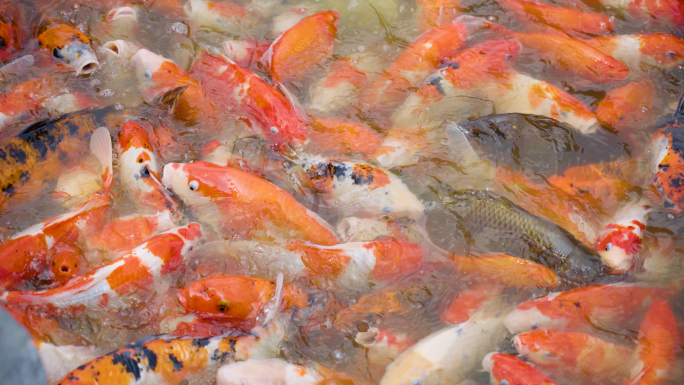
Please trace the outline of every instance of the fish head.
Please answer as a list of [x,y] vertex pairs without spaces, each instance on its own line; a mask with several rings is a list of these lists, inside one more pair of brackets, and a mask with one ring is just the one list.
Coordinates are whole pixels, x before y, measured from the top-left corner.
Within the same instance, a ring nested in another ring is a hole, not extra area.
[[522,47],[521,43],[516,40],[490,40],[462,51],[452,56],[444,62],[443,67],[448,68],[445,72],[445,78],[458,88],[462,81],[475,82],[479,80],[484,81],[488,81],[483,76],[495,76],[501,74],[512,66],[515,62]]
[[652,184],[661,196],[663,200],[664,207],[669,211],[675,213],[681,213],[684,209],[684,131],[681,126],[675,124],[658,131],[654,136],[650,144],[650,166],[653,173]]
[[557,328],[561,329],[567,326],[567,320],[564,319],[562,313],[557,306],[553,306],[552,303],[545,298],[524,302],[506,316],[503,322],[504,326],[513,334],[525,332],[539,328]]
[[265,280],[243,276],[235,276],[219,275],[195,283],[187,287],[178,294],[179,302],[184,309],[207,318],[219,319],[246,320],[255,317],[258,311],[264,303],[272,297],[275,286],[273,282]]
[[159,99],[169,92],[173,90],[191,85],[196,84],[196,80],[193,79],[173,61],[143,48],[137,51],[131,58],[135,73],[139,83],[139,89],[144,99],[149,102]]
[[77,29],[69,25],[58,22],[46,22],[39,29],[38,36],[38,40],[41,47],[51,53],[54,58],[75,69],[77,75],[86,74],[90,74],[96,71],[100,66],[99,62],[91,46],[91,41],[87,36]]
[[553,329],[539,329],[532,331],[519,334],[513,338],[514,345],[519,354],[520,354],[536,364],[546,367],[576,367],[577,347],[583,345],[577,345],[586,342],[583,333],[565,332]]
[[595,251],[583,245],[577,245],[569,254],[565,260],[560,264],[558,272],[560,276],[572,282],[586,284],[594,281],[598,278],[604,275],[604,266],[600,258]]
[[80,267],[84,265],[84,261],[83,258],[78,251],[72,248],[59,248],[50,261],[50,268],[54,276],[55,281],[63,284],[75,276],[79,274]]
[[236,189],[226,183],[227,173],[234,169],[221,166],[205,161],[199,161],[188,163],[169,163],[164,166],[162,177],[162,182],[164,186],[175,194],[188,206],[203,206],[209,204],[213,201],[226,197],[236,197],[239,195]]
[[127,61],[131,59],[133,55],[139,51],[140,47],[133,43],[123,40],[115,40],[104,43],[102,47],[105,53],[116,58]]
[[604,227],[595,243],[595,249],[599,254],[604,264],[609,268],[609,272],[613,274],[623,274],[631,270],[634,265],[636,256],[641,249],[643,224],[635,220],[633,224],[625,225],[612,223]]
[[128,23],[137,22],[138,16],[138,8],[130,6],[122,6],[111,9],[107,14],[106,19],[108,23],[117,23],[124,22]]
[[641,35],[639,41],[640,46],[639,49],[642,54],[650,58],[653,62],[653,64],[659,67],[672,68],[684,62],[684,39],[671,34],[658,33],[654,34]]
[[138,124],[134,122],[127,122],[122,126],[118,136],[117,151],[119,153],[120,163],[124,169],[141,170],[135,173],[139,178],[144,172],[144,168],[158,180],[161,180],[160,169],[147,132]]

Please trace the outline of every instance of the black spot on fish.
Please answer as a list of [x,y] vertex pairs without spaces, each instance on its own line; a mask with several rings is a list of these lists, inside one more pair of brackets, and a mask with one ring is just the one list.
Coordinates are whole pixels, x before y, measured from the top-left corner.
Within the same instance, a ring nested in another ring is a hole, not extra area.
[[441,84],[442,79],[441,76],[436,76],[430,79],[428,84],[435,86],[437,90],[441,95],[445,95],[446,93]]
[[582,307],[581,306],[581,303],[579,302],[575,302],[574,305],[578,308]]
[[0,149],[0,159],[2,160],[6,160],[7,154],[4,149]]
[[222,350],[216,349],[213,353],[211,359],[214,361],[224,361],[230,354],[231,353],[220,351]]
[[672,180],[671,178],[669,185],[674,188],[679,188],[683,186],[682,182],[682,178],[673,178]]
[[85,369],[87,364],[84,364],[76,368],[78,370],[83,370]]
[[131,351],[125,351],[122,353],[112,353],[112,363],[115,365],[122,365],[125,371],[132,374],[137,382],[141,377],[141,370],[139,364],[136,360],[131,357]]
[[351,175],[352,179],[356,185],[369,185],[373,183],[374,177],[373,168],[368,165],[355,165]]
[[445,67],[448,67],[454,69],[458,69],[459,67],[459,66],[458,62],[449,62],[447,63],[446,63]]
[[10,157],[14,159],[19,163],[23,164],[26,162],[27,158],[25,151],[19,148],[12,146],[9,150]]
[[15,187],[12,185],[14,184],[8,184],[3,190],[6,196],[10,196],[14,194],[15,192]]
[[170,361],[172,362],[174,371],[178,371],[182,370],[183,367],[183,363],[179,360],[172,354],[169,354],[168,356]]
[[31,143],[33,147],[38,153],[41,159],[45,159],[47,155],[48,151],[48,148],[43,140],[38,140]]
[[62,151],[60,151],[58,155],[58,159],[62,162],[66,162],[68,158],[68,154]]
[[332,170],[332,175],[338,179],[339,180],[343,180],[346,175],[348,171],[348,170],[347,166],[343,163],[339,163],[335,165],[331,164]]
[[79,131],[79,126],[73,122],[68,120],[64,122],[66,123],[65,124],[69,129],[69,133],[73,136],[77,135]]
[[201,348],[206,346],[210,343],[208,339],[194,339],[191,344],[192,346],[196,346]]

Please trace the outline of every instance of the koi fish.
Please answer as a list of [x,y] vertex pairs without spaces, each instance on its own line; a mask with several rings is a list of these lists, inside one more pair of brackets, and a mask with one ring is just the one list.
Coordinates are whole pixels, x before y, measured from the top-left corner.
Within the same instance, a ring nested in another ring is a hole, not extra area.
[[601,7],[609,7],[618,10],[627,12],[633,17],[640,20],[646,20],[653,19],[662,20],[670,23],[675,26],[684,24],[684,6],[676,0],[663,0],[659,1],[639,0],[629,0],[625,1],[619,0],[582,0],[592,6]]
[[118,39],[120,40],[112,40],[104,43],[102,47],[105,53],[114,57],[119,60],[123,63],[128,63],[134,54],[138,52],[142,48],[139,46],[131,42],[124,40]]
[[252,28],[258,19],[255,14],[239,4],[217,1],[189,0],[183,8],[188,18],[200,27],[216,29],[225,32],[238,32]]
[[337,313],[334,325],[337,330],[347,330],[351,328],[354,323],[361,321],[371,315],[383,318],[393,314],[401,314],[405,312],[407,308],[403,301],[406,297],[405,293],[399,291],[389,290],[380,290],[361,297],[356,303],[342,310]]
[[[276,288],[276,282],[244,276],[217,275],[194,283],[178,293],[178,301],[184,309],[202,318],[235,323],[251,323],[256,321],[257,314],[267,301],[273,298]],[[283,285],[282,302],[288,307],[296,306],[302,308],[307,307],[308,297],[294,285]]]
[[78,367],[96,358],[100,355],[97,348],[86,346],[65,345],[59,346],[50,343],[34,340],[47,380],[47,384],[53,384],[58,382],[67,374]]
[[276,144],[292,143],[296,145],[301,144],[306,140],[305,116],[294,107],[291,100],[250,71],[245,69],[230,61],[204,52],[194,63],[191,71],[194,76],[201,81],[208,96],[213,99],[226,100],[227,106],[232,108],[235,114],[244,120],[255,132],[259,133]]
[[621,284],[611,285],[594,285],[553,294],[533,300],[527,301],[522,303],[505,318],[504,324],[511,333],[519,333],[539,328],[544,329],[557,329],[592,333],[596,328],[605,329],[618,325],[622,327],[637,314],[645,310],[654,300],[668,298],[672,293],[672,289]]
[[514,14],[517,19],[523,22],[533,30],[539,30],[539,28],[534,28],[542,24],[559,29],[571,36],[576,37],[582,37],[588,35],[603,35],[611,33],[614,28],[614,23],[606,16],[600,13],[590,12],[584,12],[572,8],[558,7],[535,1],[517,0],[499,0],[499,3]]
[[319,385],[324,383],[324,377],[313,368],[292,364],[280,359],[249,359],[245,361],[232,363],[222,366],[217,373],[217,385],[265,384],[292,385]]
[[564,331],[551,329],[538,329],[512,337],[517,351],[536,366],[555,377],[586,384],[621,384],[629,377],[629,372],[636,364],[632,348],[616,344],[584,333]]
[[414,345],[414,341],[404,334],[400,333],[395,333],[390,330],[371,327],[366,331],[357,333],[353,340],[368,350],[367,355],[369,363],[384,368],[389,364],[398,356],[410,347]]
[[119,171],[120,179],[128,192],[134,197],[134,203],[142,208],[149,208],[156,212],[169,211],[172,217],[177,217],[181,215],[177,204],[162,185],[159,166],[147,132],[138,124],[134,122],[127,122],[122,126],[118,136],[116,148],[119,155]]
[[21,22],[21,13],[15,2],[11,1],[2,1],[0,4],[0,61],[3,62],[7,60],[15,53],[22,49],[23,38],[19,25]]
[[224,228],[231,232],[245,236],[257,230],[272,230],[285,231],[294,236],[324,245],[333,245],[338,243],[331,227],[323,219],[300,204],[288,193],[265,180],[242,171],[202,161],[188,163],[169,163],[164,167],[162,181],[165,187],[173,192],[202,220],[218,228]]
[[201,226],[195,222],[186,226],[174,228],[151,238],[130,252],[110,263],[102,266],[83,276],[77,277],[57,288],[34,292],[26,291],[6,291],[0,295],[0,302],[14,306],[38,305],[43,306],[50,305],[56,308],[71,311],[80,308],[93,311],[120,307],[124,308],[132,306],[125,299],[155,291],[162,292],[166,290],[160,282],[161,277],[174,271],[183,266],[183,259],[202,235]]
[[423,32],[440,25],[445,24],[452,20],[458,16],[462,0],[417,0],[416,4],[418,7],[419,30]]
[[454,54],[464,47],[467,41],[476,31],[490,28],[492,23],[480,18],[465,15],[457,18],[452,22],[435,27],[424,33],[408,46],[389,66],[386,71],[382,74],[366,88],[362,92],[360,102],[362,106],[371,106],[375,109],[389,109],[400,102],[409,88],[418,85],[430,75],[438,66],[441,60]]
[[464,290],[455,294],[449,301],[445,301],[440,311],[440,319],[442,323],[449,325],[455,325],[466,321],[480,309],[484,302],[500,294],[503,288],[497,285],[493,285],[488,283],[477,283]]
[[94,231],[88,232],[85,237],[86,242],[89,248],[104,250],[113,256],[118,256],[131,250],[153,236],[161,232],[177,226],[177,215],[172,215],[171,210],[164,210],[151,215],[145,215],[135,214],[116,218],[108,222]]
[[[684,210],[684,158],[682,155],[684,140],[684,128],[680,123],[675,123],[656,132],[653,136],[650,143],[650,169],[653,175],[651,183],[656,189],[662,198],[664,206],[667,210],[677,214]],[[677,110],[676,116],[684,116],[684,99],[681,100]]]
[[54,281],[60,284],[64,284],[75,276],[80,275],[80,267],[84,265],[85,259],[79,249],[75,246],[64,243],[61,243],[56,246],[50,262],[50,269],[54,278]]
[[382,63],[379,56],[371,54],[357,54],[337,59],[331,67],[329,73],[324,77],[310,86],[308,108],[319,112],[326,113],[343,110],[357,103],[364,86],[375,79],[382,69]]
[[312,117],[312,121],[309,125],[309,146],[319,152],[324,153],[328,152],[336,154],[340,154],[359,153],[368,156],[372,155],[375,150],[381,143],[381,139],[380,135],[369,127],[361,123],[349,120],[316,118]]
[[482,278],[495,281],[503,285],[521,288],[550,288],[558,286],[561,282],[556,273],[552,270],[540,264],[524,259],[511,256],[504,254],[492,254],[480,255],[469,257],[451,254],[450,258],[453,262],[455,269],[462,273],[468,274],[474,277]]
[[92,48],[92,44],[91,39],[77,29],[69,25],[53,20],[47,20],[41,24],[38,30],[37,38],[41,48],[47,51],[56,59],[75,70],[77,76],[91,74],[101,66]]
[[125,6],[116,7],[111,9],[106,13],[105,20],[100,27],[103,35],[112,37],[127,36],[134,36],[139,32],[138,15],[140,12],[140,7],[138,6],[125,5]]
[[639,330],[637,354],[637,362],[632,366],[631,377],[625,384],[634,385],[652,385],[662,383],[674,367],[673,363],[680,348],[680,338],[676,320],[669,305],[664,300],[655,300],[646,314]]
[[404,216],[416,219],[423,218],[425,207],[415,195],[408,188],[401,179],[390,172],[364,163],[313,157],[302,159],[302,166],[307,172],[309,180],[313,182],[320,197],[323,206],[348,216],[375,216],[391,214],[397,216]]
[[621,132],[632,130],[636,130],[646,124],[653,116],[652,110],[655,102],[656,92],[652,84],[648,79],[642,81],[629,83],[615,88],[607,93],[605,97],[599,102],[596,111],[596,116],[599,121]]
[[652,209],[645,201],[639,201],[625,205],[614,215],[614,219],[601,230],[595,243],[595,248],[601,257],[604,264],[610,268],[609,272],[616,274],[623,274],[631,270],[636,263],[636,259],[641,250],[641,244],[647,216]]
[[224,55],[241,67],[248,68],[254,66],[259,62],[271,45],[273,43],[266,41],[244,40],[225,40],[222,45]]
[[648,34],[618,35],[597,37],[583,41],[583,42],[601,52],[618,60],[628,67],[630,71],[637,74],[645,72],[650,66],[663,69],[672,68],[684,62],[684,40],[674,35],[661,33]]
[[0,127],[5,127],[29,115],[37,114],[43,108],[43,104],[51,97],[58,93],[53,81],[47,77],[41,77],[18,84],[0,96]]
[[558,385],[555,381],[533,365],[512,355],[499,353],[489,353],[483,360],[482,365],[484,370],[490,373],[491,385],[501,385],[505,384],[514,385]]
[[629,68],[619,60],[600,51],[584,42],[570,37],[561,32],[552,33],[516,33],[508,31],[514,38],[521,42],[524,47],[536,51],[540,57],[547,61],[555,68],[570,72],[580,77],[596,83],[604,83],[618,81],[627,77],[629,73]]
[[334,42],[337,37],[337,21],[340,15],[335,10],[317,13],[303,19],[294,26],[286,31],[275,40],[263,56],[260,63],[267,69],[276,82],[283,82],[295,79],[323,62],[332,54]]

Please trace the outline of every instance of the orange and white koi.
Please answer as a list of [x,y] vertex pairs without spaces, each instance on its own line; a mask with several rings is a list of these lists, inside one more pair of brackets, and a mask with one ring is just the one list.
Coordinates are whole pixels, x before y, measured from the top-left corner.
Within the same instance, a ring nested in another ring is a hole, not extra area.
[[240,32],[246,28],[249,29],[257,22],[258,18],[256,14],[245,7],[241,5],[233,3],[217,1],[195,0],[189,0],[183,8],[188,18],[200,27],[209,28],[213,28],[225,32]]
[[[674,123],[656,132],[652,138],[650,144],[650,169],[653,176],[651,182],[662,198],[664,206],[667,210],[676,213],[684,212],[684,125],[678,123]],[[681,99],[676,115],[681,116],[684,114],[684,99]]]
[[636,364],[633,352],[633,348],[616,344],[584,333],[549,329],[538,329],[533,331],[520,334],[514,337],[513,341],[517,351],[536,366],[554,376],[585,384],[622,384],[629,376],[629,372]]
[[371,365],[375,365],[384,368],[403,352],[414,345],[414,341],[402,333],[396,333],[387,329],[380,329],[375,327],[371,327],[366,331],[362,332],[358,332],[354,338],[355,342],[368,349],[367,354],[368,360]]
[[64,345],[58,346],[50,343],[34,340],[47,380],[47,384],[53,384],[58,382],[67,374],[78,367],[96,358],[100,355],[97,348],[86,346]]
[[208,223],[215,227],[243,236],[249,235],[257,230],[285,231],[292,236],[323,245],[333,245],[338,243],[331,226],[317,215],[300,204],[288,193],[265,180],[240,170],[224,167],[203,161],[188,163],[171,163],[164,166],[162,183],[186,204],[199,219]]
[[201,81],[208,96],[213,99],[224,100],[228,108],[232,107],[233,113],[246,122],[255,132],[259,133],[276,144],[282,144],[286,143],[301,144],[306,141],[306,116],[292,104],[294,102],[253,73],[239,66],[232,61],[204,52],[194,63],[191,71],[194,76]]
[[130,252],[110,263],[102,266],[83,276],[77,277],[57,288],[34,292],[6,291],[0,295],[0,302],[11,306],[24,307],[30,305],[44,306],[71,311],[82,309],[93,311],[108,309],[119,306],[130,307],[126,299],[156,291],[161,292],[166,290],[159,279],[164,275],[174,272],[182,266],[185,256],[195,245],[202,234],[201,226],[197,223],[192,223],[186,226],[172,229],[153,237]]
[[61,243],[56,246],[50,262],[50,269],[54,278],[54,281],[60,284],[64,284],[75,276],[80,275],[81,267],[84,265],[85,259],[80,250],[76,247],[67,243]]
[[302,158],[302,166],[307,172],[308,178],[314,183],[316,190],[320,195],[322,205],[328,209],[332,209],[347,216],[368,217],[384,215],[404,216],[416,219],[423,218],[425,207],[416,196],[408,188],[401,179],[390,172],[365,163],[322,158],[318,157]]
[[[252,277],[232,275],[219,275],[198,281],[188,286],[178,293],[178,301],[184,309],[204,319],[219,320],[223,322],[240,323],[254,323],[259,310],[274,296],[276,288],[276,282]],[[294,285],[283,285],[282,302],[286,308],[294,306],[302,308],[307,306],[308,297]]]
[[458,271],[476,278],[494,281],[506,286],[521,288],[551,288],[560,285],[560,280],[552,270],[540,264],[524,259],[518,258],[504,254],[488,254],[469,257],[451,254],[450,258],[453,262],[454,268]]
[[222,45],[224,55],[241,67],[246,68],[254,66],[259,62],[271,45],[272,43],[267,41],[245,40],[225,40]]
[[618,35],[597,37],[583,41],[583,42],[601,52],[618,60],[628,67],[631,73],[639,74],[645,72],[650,66],[663,69],[672,68],[684,62],[684,40],[674,35],[662,33],[647,34]]
[[457,18],[452,22],[435,27],[424,33],[408,46],[370,86],[364,89],[361,95],[360,102],[362,106],[373,106],[374,110],[388,109],[401,102],[407,90],[419,84],[429,76],[438,66],[441,60],[454,54],[464,47],[467,41],[476,31],[490,28],[492,23],[480,18],[465,15]]
[[662,20],[670,23],[675,26],[684,24],[684,5],[676,0],[660,0],[658,1],[648,0],[584,0],[583,1],[593,6],[602,7],[608,7],[622,11],[626,11],[633,17],[639,20],[647,20],[651,19]]
[[579,10],[571,8],[558,7],[540,2],[536,1],[518,0],[498,0],[500,4],[513,13],[517,19],[525,23],[532,31],[544,32],[535,27],[541,25],[553,27],[561,30],[573,37],[580,37],[588,35],[603,35],[611,33],[614,28],[614,23],[606,16],[602,14],[593,12],[583,12]]
[[607,93],[605,97],[599,102],[595,113],[598,120],[603,123],[621,132],[630,131],[636,131],[653,119],[653,108],[656,96],[656,92],[652,84],[649,80],[644,80],[637,82],[632,82],[615,88]]
[[349,154],[355,153],[370,156],[382,142],[380,135],[375,131],[369,127],[361,123],[349,120],[317,118],[311,117],[312,122],[309,125],[309,141],[308,146],[314,151],[321,153],[331,153],[336,155]]
[[[342,310],[337,313],[334,325],[337,330],[349,330],[358,322],[373,316],[377,316],[381,318],[385,318],[392,315],[404,314],[408,309],[403,300],[405,297],[401,291],[397,290],[379,290],[364,296],[360,297],[356,303]],[[407,292],[412,289],[408,288]]]
[[328,74],[310,86],[309,91],[309,99],[308,108],[319,112],[326,113],[343,110],[358,103],[359,97],[365,85],[375,79],[382,70],[382,62],[379,56],[365,53],[352,55],[338,59],[332,65]]
[[123,36],[134,36],[139,32],[138,17],[141,10],[139,6],[135,5],[125,5],[110,9],[106,14],[104,23],[100,27],[103,35],[112,38],[117,38]]
[[501,294],[503,287],[489,283],[475,283],[475,284],[457,293],[449,300],[444,302],[440,312],[440,319],[442,323],[449,325],[455,325],[466,321],[479,310],[485,301]]
[[49,98],[57,94],[57,90],[52,79],[46,77],[40,77],[19,84],[15,86],[1,96],[0,97],[0,127],[4,127],[12,123],[29,115],[36,114],[43,107],[43,103]]
[[263,56],[260,63],[267,69],[276,82],[283,82],[293,80],[320,64],[332,54],[334,47],[334,42],[337,37],[337,22],[339,15],[335,10],[317,13],[303,19],[291,28],[286,31],[275,40]]
[[492,385],[502,385],[506,384],[513,385],[558,385],[555,381],[535,366],[512,355],[499,353],[489,353],[483,360],[482,365],[484,370],[490,373],[490,381]]
[[2,1],[0,4],[0,63],[8,60],[11,56],[22,48],[23,38],[20,27],[21,21],[21,14],[17,4],[13,1]]
[[142,208],[148,208],[155,212],[169,211],[172,217],[177,217],[181,215],[177,204],[162,185],[159,165],[147,132],[138,124],[134,122],[128,122],[121,126],[116,147],[119,157],[119,171],[120,179],[127,190],[134,198],[134,203]]
[[672,293],[672,289],[623,284],[595,285],[552,294],[537,299],[524,302],[508,315],[504,321],[506,328],[512,333],[520,333],[538,328],[547,329],[557,329],[573,331],[592,332],[597,327],[604,329],[617,325],[623,327],[639,313],[646,310],[649,305],[656,299],[668,298]]
[[105,54],[115,58],[121,62],[121,64],[128,63],[134,54],[142,48],[136,44],[129,41],[118,39],[120,40],[113,40],[106,42],[102,45],[102,49],[104,50]]
[[289,363],[281,359],[251,359],[222,366],[217,373],[217,385],[267,384],[290,385],[320,385],[326,383],[324,377],[313,368]]
[[615,213],[612,221],[603,227],[600,231],[597,239],[595,243],[595,248],[599,254],[605,266],[608,266],[610,273],[617,274],[623,274],[631,270],[637,263],[636,259],[641,251],[641,244],[647,216],[652,209],[646,201],[639,201],[630,203],[624,206]]
[[514,38],[521,42],[524,47],[536,51],[540,57],[548,62],[555,68],[572,73],[580,77],[596,83],[604,83],[622,80],[629,75],[629,68],[619,60],[589,45],[583,41],[572,38],[559,31],[555,33],[520,33],[508,32]]
[[637,362],[632,366],[631,377],[625,384],[630,385],[653,385],[663,383],[674,368],[673,363],[680,348],[680,337],[676,319],[668,303],[662,300],[655,300],[646,314],[639,330],[637,356]]
[[419,31],[424,32],[434,27],[447,23],[456,18],[459,14],[460,6],[463,0],[417,0],[416,3],[418,7]]
[[96,71],[101,66],[93,50],[91,39],[77,29],[69,25],[53,20],[48,20],[39,27],[37,37],[41,48],[50,53],[55,59],[59,60],[69,67],[73,68],[77,75],[87,75]]

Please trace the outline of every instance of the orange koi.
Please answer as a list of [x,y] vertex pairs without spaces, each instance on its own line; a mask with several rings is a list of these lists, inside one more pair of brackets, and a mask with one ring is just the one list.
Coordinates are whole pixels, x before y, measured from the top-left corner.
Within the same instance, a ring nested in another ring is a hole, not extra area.
[[378,56],[371,54],[358,54],[338,59],[332,65],[328,74],[309,88],[309,101],[308,108],[325,113],[342,110],[357,104],[364,86],[369,82],[373,81],[381,71],[382,62]]
[[559,329],[573,331],[592,332],[597,328],[606,329],[617,324],[623,326],[637,314],[645,310],[654,300],[668,298],[672,293],[672,289],[621,284],[611,285],[594,285],[553,294],[533,300],[527,301],[521,304],[505,318],[504,325],[513,333],[524,332],[538,328],[549,329]]
[[212,319],[200,318],[191,313],[184,316],[165,318],[160,323],[160,332],[179,337],[190,336],[200,338],[216,336],[230,331],[239,330],[243,330],[242,324],[236,324]]
[[358,153],[368,156],[372,155],[375,150],[381,143],[381,139],[380,135],[369,127],[361,123],[349,120],[316,118],[311,117],[312,123],[309,124],[309,145],[318,152],[323,153],[345,154]]
[[89,247],[107,251],[112,255],[120,255],[131,250],[153,236],[161,232],[169,229],[177,225],[177,219],[172,218],[171,211],[167,210],[158,212],[152,215],[143,215],[137,214],[115,218],[96,230],[88,232],[85,237],[87,243]]
[[651,120],[653,116],[652,110],[656,96],[656,92],[652,84],[649,80],[644,80],[639,82],[633,82],[616,88],[607,93],[605,97],[600,101],[596,110],[596,116],[599,121],[621,132],[632,130],[637,130]]
[[77,29],[69,25],[53,20],[48,20],[39,26],[37,38],[41,48],[50,53],[54,58],[59,60],[67,66],[74,69],[77,76],[82,74],[87,75],[96,71],[101,66],[92,48],[92,44],[90,38]]
[[162,183],[182,199],[200,219],[231,232],[245,236],[258,229],[265,230],[269,229],[296,233],[290,235],[324,245],[333,245],[338,243],[333,231],[329,224],[299,203],[288,193],[265,180],[237,169],[224,167],[203,161],[188,163],[171,163],[164,166]]
[[680,2],[676,0],[618,0],[582,0],[591,5],[598,7],[610,7],[617,10],[627,11],[633,17],[640,20],[647,20],[651,19],[662,20],[670,23],[675,26],[684,24],[684,5]]
[[[217,320],[235,323],[252,323],[256,321],[257,314],[267,301],[274,297],[277,282],[256,278],[240,276],[217,275],[194,283],[178,293],[178,301],[184,309],[204,319]],[[288,307],[296,306],[302,308],[307,306],[308,296],[293,285],[283,285],[283,303]]]
[[[583,12],[572,8],[558,7],[536,1],[518,0],[499,0],[499,3],[514,14],[517,19],[523,22],[534,30],[540,24],[550,26],[561,30],[573,37],[580,37],[588,35],[604,35],[612,32],[614,28],[614,23],[606,16],[602,14],[593,12]],[[537,28],[538,32],[544,31]]]
[[223,54],[234,62],[239,66],[244,68],[248,68],[257,64],[268,50],[272,43],[266,41],[244,40],[225,40],[222,45],[223,49]]
[[449,255],[453,262],[453,266],[460,272],[489,280],[495,281],[503,285],[521,288],[551,288],[560,285],[560,280],[554,272],[543,265],[527,260],[510,256],[505,254],[487,254],[470,257],[455,255]]
[[354,339],[356,342],[368,350],[367,356],[370,364],[384,368],[403,352],[416,343],[405,334],[392,332],[391,330],[372,327],[366,331],[357,333]]
[[258,19],[254,13],[250,12],[247,8],[240,5],[228,2],[199,0],[189,0],[183,8],[188,18],[201,27],[212,28],[225,32],[241,32],[254,26]]
[[43,107],[43,103],[49,98],[57,94],[58,90],[51,79],[47,77],[40,77],[19,84],[13,87],[0,97],[0,127],[4,127],[12,123],[29,115],[35,114]]
[[610,268],[609,273],[616,274],[623,274],[629,271],[635,266],[638,255],[641,251],[642,238],[645,228],[646,218],[651,210],[650,206],[643,201],[638,201],[624,206],[614,215],[614,219],[600,230],[598,237],[595,243],[595,248],[599,254],[604,264]]
[[159,234],[113,262],[102,266],[83,276],[77,277],[57,288],[33,292],[6,291],[0,295],[0,303],[22,307],[30,305],[49,306],[69,311],[80,309],[92,310],[130,307],[132,305],[125,299],[153,291],[164,291],[165,287],[160,287],[160,277],[176,270],[182,266],[185,256],[202,235],[201,226],[195,222],[186,226],[175,228]]
[[353,305],[346,308],[337,313],[334,325],[338,330],[345,330],[351,328],[355,323],[363,320],[373,315],[383,318],[393,314],[400,314],[406,312],[407,308],[402,302],[402,293],[395,291],[379,290],[362,297]]
[[19,26],[21,23],[21,14],[19,9],[14,1],[2,1],[0,4],[0,61],[4,62],[10,58],[15,53],[22,49],[23,37]]
[[291,28],[286,31],[275,40],[263,56],[260,63],[267,69],[276,82],[283,82],[293,80],[325,61],[332,54],[334,47],[334,42],[337,37],[337,22],[339,15],[335,10],[317,13],[303,19]]
[[462,0],[417,0],[416,4],[418,7],[419,29],[422,32],[426,31],[434,27],[445,24],[452,20],[458,16]]
[[287,97],[250,71],[245,69],[230,61],[208,53],[203,53],[193,64],[191,73],[202,82],[205,91],[212,100],[224,101],[226,107],[232,110],[256,132],[261,134],[276,144],[282,144],[287,143],[300,144],[306,140],[305,116],[297,109]]
[[75,276],[79,275],[81,268],[84,264],[84,258],[79,250],[75,247],[71,245],[63,243],[59,243],[55,248],[55,253],[51,256],[50,267],[51,271],[54,277],[54,281],[61,284],[64,284]]
[[464,47],[468,39],[478,30],[491,28],[492,23],[480,18],[464,15],[449,23],[430,29],[419,37],[405,49],[375,81],[362,92],[360,102],[362,106],[371,106],[375,109],[389,109],[401,101],[409,88],[417,85],[428,77],[438,66],[441,60],[454,54]]
[[556,382],[535,366],[512,355],[499,353],[489,353],[483,360],[482,365],[484,370],[490,373],[491,385],[501,385],[505,384],[514,385],[557,385]]
[[[650,147],[651,155],[650,166],[653,177],[651,183],[656,189],[662,198],[664,206],[667,210],[678,214],[684,210],[684,128],[681,124],[675,123],[656,132],[651,140]],[[684,112],[684,99],[681,99],[677,114],[680,115]]]
[[489,299],[500,294],[503,288],[497,285],[486,284],[482,283],[477,283],[463,291],[456,293],[449,301],[445,301],[440,311],[440,319],[442,323],[452,325],[459,324],[466,321],[481,308],[482,304]]
[[630,369],[635,366],[635,362],[632,348],[615,344],[588,334],[550,329],[538,329],[533,331],[520,334],[514,337],[513,341],[517,351],[536,366],[558,378],[563,378],[585,384],[620,384],[628,378]]
[[680,347],[680,338],[676,320],[669,305],[664,300],[655,300],[646,314],[639,330],[637,356],[638,362],[632,366],[631,378],[624,383],[628,385],[653,385],[663,383],[673,367],[673,363]]
[[118,136],[118,141],[116,147],[119,157],[120,178],[129,193],[135,197],[134,202],[140,207],[149,208],[156,212],[169,211],[172,217],[177,217],[181,215],[177,204],[162,185],[159,166],[147,132],[138,124],[134,122],[127,122],[122,126]]
[[680,64],[684,63],[684,39],[678,37],[674,35],[661,33],[647,34],[619,35],[595,37],[594,39],[583,40],[583,42],[601,52],[618,60],[628,67],[631,72],[638,73],[643,72],[649,67],[653,67],[665,69],[675,67]]

